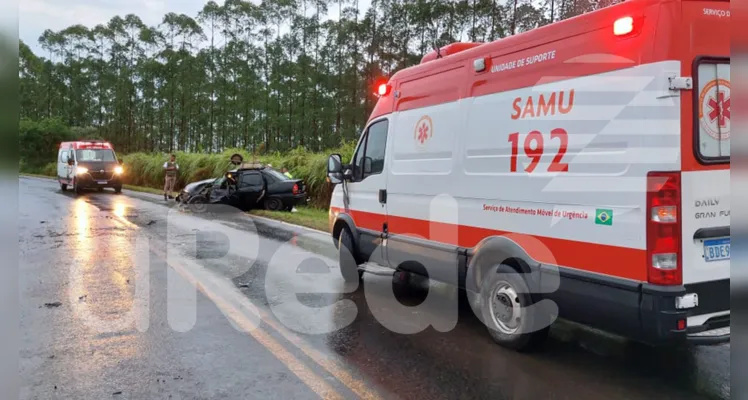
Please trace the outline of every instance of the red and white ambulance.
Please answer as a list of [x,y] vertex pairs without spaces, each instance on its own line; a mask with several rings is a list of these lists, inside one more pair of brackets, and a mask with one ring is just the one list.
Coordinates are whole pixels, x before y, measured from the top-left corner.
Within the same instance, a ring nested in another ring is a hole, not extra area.
[[122,189],[124,171],[121,161],[118,160],[111,143],[100,140],[83,140],[71,142],[62,142],[59,147],[57,165],[57,176],[62,191],[66,191],[69,185],[73,188],[76,194],[80,194],[84,189],[95,188],[99,190],[106,188],[114,188],[115,192],[120,193]]
[[376,267],[426,273],[430,278],[466,287],[474,309],[499,344],[525,350],[545,338],[549,321],[559,317],[648,344],[723,343],[730,338],[730,98],[729,2],[707,0],[632,0],[490,43],[456,43],[426,55],[420,64],[400,71],[378,87],[379,99],[351,160],[346,166],[337,154],[330,157],[327,174],[335,186],[330,208],[330,230],[341,252],[341,270],[346,279],[355,281],[363,270]]

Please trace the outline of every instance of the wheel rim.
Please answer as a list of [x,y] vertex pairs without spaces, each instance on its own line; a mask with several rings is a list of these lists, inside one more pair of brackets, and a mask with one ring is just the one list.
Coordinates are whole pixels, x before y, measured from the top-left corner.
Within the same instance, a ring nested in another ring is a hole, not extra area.
[[199,212],[203,212],[207,207],[205,199],[198,197],[191,201],[191,203],[193,211]]
[[280,201],[277,199],[271,199],[270,201],[269,208],[272,210],[279,210],[281,206]]
[[522,322],[522,310],[518,295],[515,289],[506,281],[501,281],[492,289],[489,305],[489,310],[494,324],[500,332],[507,334],[512,334],[517,332]]

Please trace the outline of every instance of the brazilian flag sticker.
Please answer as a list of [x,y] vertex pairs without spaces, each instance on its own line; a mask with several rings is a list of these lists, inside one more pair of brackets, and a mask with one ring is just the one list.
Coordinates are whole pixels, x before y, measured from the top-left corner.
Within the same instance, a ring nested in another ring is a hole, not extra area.
[[613,222],[613,211],[610,209],[596,209],[595,223],[601,225],[606,225],[610,226]]

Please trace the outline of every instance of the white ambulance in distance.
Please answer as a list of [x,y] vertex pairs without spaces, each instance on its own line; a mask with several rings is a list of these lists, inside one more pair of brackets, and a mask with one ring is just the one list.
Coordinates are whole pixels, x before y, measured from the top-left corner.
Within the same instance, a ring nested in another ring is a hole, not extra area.
[[730,83],[729,2],[692,0],[633,0],[490,43],[456,43],[426,55],[420,64],[398,72],[378,88],[379,99],[349,165],[337,155],[330,156],[327,175],[336,186],[330,204],[330,231],[340,250],[342,276],[355,282],[366,268],[390,268],[425,274],[431,278],[465,287],[472,305],[497,343],[518,350],[530,348],[547,337],[547,326],[556,316],[651,345],[684,343],[710,344],[730,341]]

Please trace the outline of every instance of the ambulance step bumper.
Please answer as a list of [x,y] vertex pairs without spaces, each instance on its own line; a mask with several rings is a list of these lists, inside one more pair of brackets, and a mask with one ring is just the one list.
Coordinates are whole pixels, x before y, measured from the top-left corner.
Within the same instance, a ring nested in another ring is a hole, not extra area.
[[715,345],[730,342],[730,326],[694,333],[687,334],[687,340],[689,343],[701,345]]

